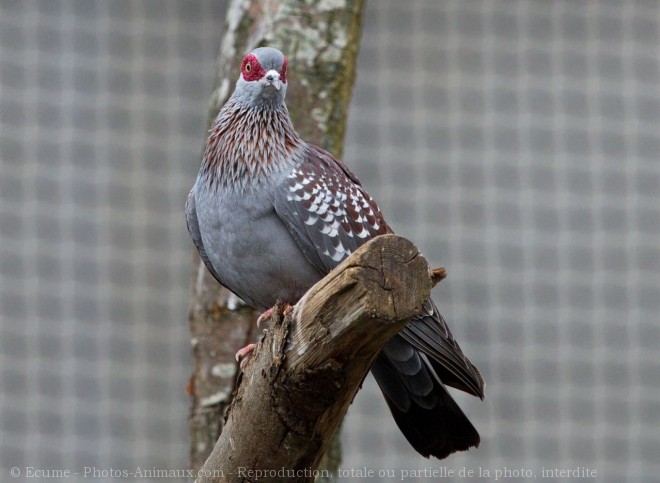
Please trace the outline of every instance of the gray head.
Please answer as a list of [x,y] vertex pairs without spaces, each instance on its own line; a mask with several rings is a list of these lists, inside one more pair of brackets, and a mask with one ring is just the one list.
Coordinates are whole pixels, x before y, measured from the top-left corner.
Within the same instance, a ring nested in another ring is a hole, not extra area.
[[261,47],[254,50],[245,56],[241,64],[241,74],[237,82],[233,96],[235,100],[247,106],[254,107],[275,107],[281,105],[285,97],[287,84],[286,72],[287,66],[287,59],[278,49],[267,47]]

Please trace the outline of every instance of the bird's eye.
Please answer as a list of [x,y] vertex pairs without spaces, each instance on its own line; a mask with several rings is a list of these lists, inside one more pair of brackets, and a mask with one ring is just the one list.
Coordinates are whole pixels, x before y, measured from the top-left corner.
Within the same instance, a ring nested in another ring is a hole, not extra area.
[[246,72],[251,72],[251,64],[249,63],[247,63],[245,67]]

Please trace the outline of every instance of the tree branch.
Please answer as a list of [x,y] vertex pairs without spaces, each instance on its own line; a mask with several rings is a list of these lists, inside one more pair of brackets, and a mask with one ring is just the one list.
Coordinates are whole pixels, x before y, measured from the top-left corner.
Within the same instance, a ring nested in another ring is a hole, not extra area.
[[431,289],[431,272],[425,259],[411,242],[395,235],[384,235],[368,242],[309,290],[287,316],[276,315],[240,377],[234,398],[227,414],[224,430],[200,473],[217,477],[199,477],[199,482],[279,481],[310,482],[314,480],[318,464],[377,354],[386,341],[402,329],[407,321],[419,312]]
[[447,277],[447,272],[445,268],[443,267],[437,267],[439,268],[432,269],[431,272],[432,284],[434,288],[437,283],[438,283]]

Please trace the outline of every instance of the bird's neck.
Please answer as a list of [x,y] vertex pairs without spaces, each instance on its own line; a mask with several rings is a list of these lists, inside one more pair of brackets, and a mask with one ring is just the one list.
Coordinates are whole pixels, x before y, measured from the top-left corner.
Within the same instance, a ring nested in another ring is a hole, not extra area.
[[293,127],[286,107],[283,103],[278,106],[256,107],[247,107],[230,99],[220,112],[210,132],[201,168],[201,173],[211,186],[243,191],[264,182],[273,175],[295,164],[304,150],[305,144]]

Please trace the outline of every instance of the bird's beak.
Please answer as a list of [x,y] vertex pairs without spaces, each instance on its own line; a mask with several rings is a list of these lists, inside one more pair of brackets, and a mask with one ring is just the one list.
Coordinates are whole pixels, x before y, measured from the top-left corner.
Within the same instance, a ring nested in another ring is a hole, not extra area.
[[279,91],[281,87],[282,84],[280,80],[280,73],[275,70],[271,69],[266,73],[265,78],[269,85],[272,85],[275,89]]

